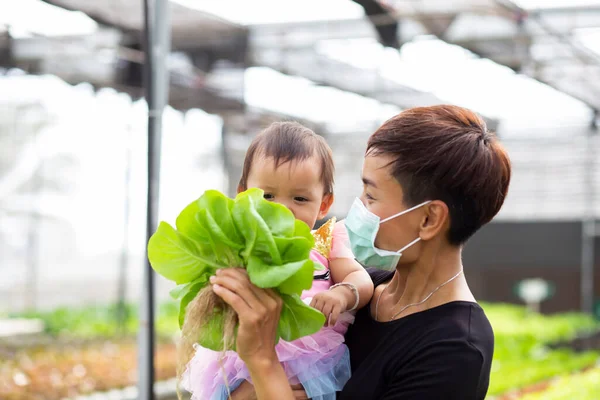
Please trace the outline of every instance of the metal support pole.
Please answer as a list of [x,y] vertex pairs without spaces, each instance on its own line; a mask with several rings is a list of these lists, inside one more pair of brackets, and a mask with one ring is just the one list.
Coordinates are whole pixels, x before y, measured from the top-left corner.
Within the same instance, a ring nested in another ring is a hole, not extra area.
[[594,312],[595,293],[594,287],[595,273],[595,238],[596,234],[595,229],[596,222],[595,213],[595,184],[594,179],[595,171],[596,147],[593,136],[597,133],[597,112],[595,112],[593,118],[590,131],[586,139],[586,148],[587,152],[585,160],[584,182],[585,190],[585,207],[582,222],[581,269],[581,301],[582,311],[591,314]]
[[[148,163],[147,214],[146,235],[148,240],[157,228],[158,216],[162,115],[167,100],[168,88],[168,78],[166,66],[166,59],[169,52],[170,34],[169,2],[165,0],[144,0],[144,37],[145,65],[144,83],[146,99],[148,107]],[[147,259],[144,270],[142,301],[140,313],[139,349],[138,360],[139,371],[138,400],[154,400],[154,344],[155,340],[154,321],[154,273]]]
[[594,310],[594,280],[595,276],[594,271],[594,261],[595,257],[594,244],[594,236],[595,222],[593,218],[586,216],[582,222],[582,235],[581,258],[581,296],[582,312],[593,314]]
[[[154,112],[153,63],[154,59],[153,54],[153,18],[155,11],[155,0],[144,0],[144,49],[145,53],[144,74],[144,81],[146,101],[148,106],[148,114],[147,171],[148,175],[147,198],[146,235],[147,240],[152,233],[158,209],[157,204],[158,189],[157,185],[156,156],[160,148],[157,144],[160,139],[157,135],[156,113]],[[153,272],[147,260],[144,264],[142,302],[140,312],[140,326],[138,346],[138,372],[139,376],[138,385],[138,400],[154,400],[154,304],[154,279]]]
[[130,187],[132,163],[132,127],[128,122],[125,143],[126,148],[125,165],[124,190],[124,214],[123,237],[117,286],[117,294],[116,317],[118,325],[118,332],[123,335],[126,333],[126,326],[129,315],[126,303],[128,282],[127,275],[129,268],[129,236],[130,204]]

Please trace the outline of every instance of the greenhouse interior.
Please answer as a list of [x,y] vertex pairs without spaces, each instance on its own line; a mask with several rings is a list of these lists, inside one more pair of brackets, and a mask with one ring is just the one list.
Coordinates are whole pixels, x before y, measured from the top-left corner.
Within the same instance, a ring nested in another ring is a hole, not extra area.
[[[362,194],[370,136],[406,110],[452,105],[474,111],[509,155],[512,172],[508,193],[498,214],[467,241],[461,254],[465,280],[493,329],[493,357],[484,394],[462,400],[598,400],[600,394],[600,0],[133,0],[105,1],[65,0],[0,0],[0,334],[0,400],[113,400],[238,399],[227,383],[223,397],[203,397],[187,389],[179,393],[179,348],[186,303],[174,294],[181,284],[199,281],[171,279],[154,266],[148,237],[167,223],[179,228],[183,209],[216,191],[237,205],[248,149],[260,133],[278,121],[296,121],[323,138],[330,147],[335,171],[335,201],[314,228],[333,218],[344,220]],[[336,398],[371,398],[351,396],[341,389]],[[305,384],[300,398],[313,398]],[[399,392],[394,399],[417,399]],[[431,157],[444,157],[432,148]]]

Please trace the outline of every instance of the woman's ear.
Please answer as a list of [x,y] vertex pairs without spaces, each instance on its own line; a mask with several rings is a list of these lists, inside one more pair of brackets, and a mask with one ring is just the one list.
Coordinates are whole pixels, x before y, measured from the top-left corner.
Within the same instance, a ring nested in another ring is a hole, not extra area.
[[318,216],[318,219],[322,219],[326,217],[333,203],[334,199],[334,195],[330,193],[331,194],[325,194],[322,199],[320,208]]
[[438,235],[449,228],[450,219],[449,218],[449,210],[447,206],[444,202],[436,200],[424,206],[425,214],[421,222],[420,231],[420,236],[422,240],[429,240]]

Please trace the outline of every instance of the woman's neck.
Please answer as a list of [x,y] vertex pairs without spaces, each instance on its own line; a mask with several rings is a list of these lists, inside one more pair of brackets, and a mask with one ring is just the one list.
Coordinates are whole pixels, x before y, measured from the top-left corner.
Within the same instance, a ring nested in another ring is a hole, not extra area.
[[[423,256],[417,263],[409,265],[399,265],[387,289],[392,304],[397,304],[398,308],[406,305],[420,302],[440,286],[458,274],[462,271],[461,249],[449,247],[444,250],[439,250]],[[460,280],[466,285],[464,278],[459,276],[456,280]]]

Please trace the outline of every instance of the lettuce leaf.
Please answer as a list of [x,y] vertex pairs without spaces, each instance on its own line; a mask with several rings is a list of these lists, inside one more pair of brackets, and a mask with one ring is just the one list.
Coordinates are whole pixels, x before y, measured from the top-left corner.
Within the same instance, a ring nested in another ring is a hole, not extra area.
[[[322,268],[308,257],[314,245],[314,239],[308,226],[303,222],[295,219],[290,210],[283,206],[264,199],[262,190],[250,189],[231,199],[216,190],[207,191],[199,198],[185,207],[176,220],[176,229],[162,221],[148,244],[148,256],[153,269],[162,276],[179,285],[171,291],[171,295],[180,302],[179,323],[183,325],[186,307],[205,286],[209,285],[208,279],[219,268],[241,267],[246,269],[251,281],[258,287],[275,289],[281,296],[284,302],[277,333],[283,340],[290,341],[317,332],[325,322],[323,314],[305,304],[300,298],[302,291],[311,288],[314,270]],[[222,350],[223,315],[216,314],[205,326],[198,339],[199,344],[213,350]]]
[[218,261],[216,255],[211,249],[206,246],[200,246],[201,242],[196,242],[178,232],[167,223],[161,222],[158,227],[156,232],[150,239],[148,246],[148,256],[151,261],[153,269],[162,276],[179,284],[189,282],[203,275],[212,273],[222,266]]
[[[280,321],[277,330],[278,335],[285,340],[290,337],[297,338],[309,335],[319,330],[325,322],[325,318],[321,312],[313,308],[306,305],[298,296],[292,295],[286,295],[282,294],[283,303]],[[319,324],[316,323],[318,320]]]

